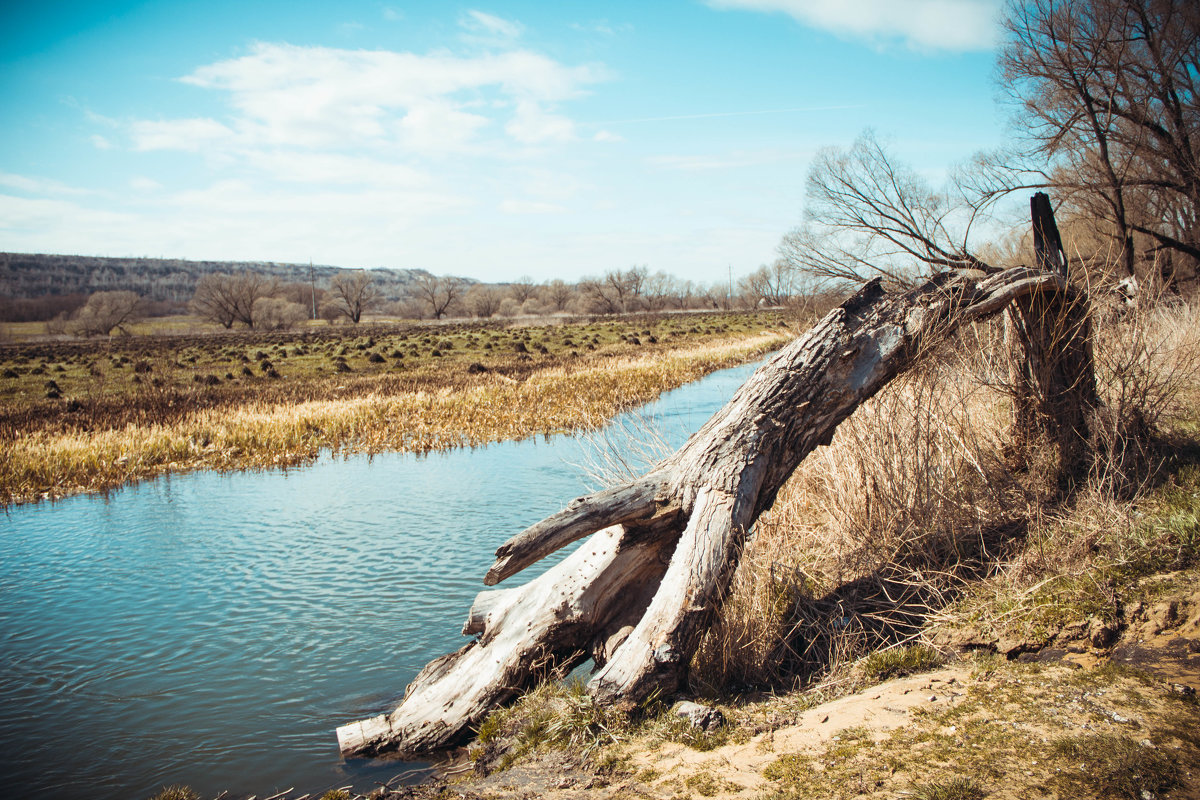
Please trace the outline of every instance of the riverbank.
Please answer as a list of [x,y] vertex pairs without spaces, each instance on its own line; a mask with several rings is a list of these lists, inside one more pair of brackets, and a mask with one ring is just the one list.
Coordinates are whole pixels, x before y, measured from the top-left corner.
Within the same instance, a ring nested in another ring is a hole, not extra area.
[[592,428],[621,412],[713,371],[753,360],[785,343],[794,333],[779,314],[725,314],[651,318],[515,329],[490,325],[420,328],[324,331],[284,337],[114,341],[101,350],[65,345],[11,348],[4,353],[4,391],[0,396],[0,442],[8,456],[0,467],[0,504],[22,503],[111,488],[165,473],[204,469],[230,470],[294,465],[310,461],[323,452],[420,452]]
[[[1200,798],[1200,592],[1200,336],[1196,308],[1148,306],[1096,330],[1097,375],[1106,417],[1095,420],[1093,460],[1069,493],[1054,479],[1055,465],[1005,450],[1013,416],[986,347],[999,332],[981,327],[943,349],[929,364],[895,382],[841,426],[830,445],[807,458],[754,529],[726,600],[692,662],[685,691],[630,718],[598,705],[579,686],[548,683],[484,721],[459,770],[449,770],[443,783],[378,796],[519,798],[891,798]],[[699,701],[708,724],[701,728],[674,712],[678,699]]]
[[[511,707],[491,714],[457,764],[426,785],[382,787],[371,798],[455,798],[579,800],[707,798],[785,800],[913,797],[921,800],[1167,798],[1200,798],[1200,550],[1200,444],[1193,414],[1170,425],[1155,475],[1136,496],[1098,509],[1095,495],[1032,526],[990,575],[961,583],[952,598],[905,630],[905,643],[850,646],[812,682],[793,690],[727,686],[708,693],[692,688],[691,720],[673,698],[628,717],[593,703],[580,684],[543,684]],[[837,610],[852,622],[794,619],[796,638],[821,648],[820,637],[857,626],[865,609],[844,592]],[[351,793],[333,791],[323,800],[351,800]],[[818,598],[795,598],[790,613]]]

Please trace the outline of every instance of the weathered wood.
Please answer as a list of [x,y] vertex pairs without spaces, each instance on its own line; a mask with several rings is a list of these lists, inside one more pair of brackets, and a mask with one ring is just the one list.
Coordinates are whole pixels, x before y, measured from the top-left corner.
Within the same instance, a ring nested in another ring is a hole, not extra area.
[[[1086,297],[1077,293],[1039,293],[1015,299],[1010,317],[1017,334],[1018,348],[1011,375],[1014,406],[1013,451],[1019,453],[1051,446],[1056,450],[1058,480],[1068,485],[1088,468],[1093,413],[1100,405],[1094,374],[1090,310]],[[1038,192],[1031,199],[1031,220],[1037,266],[1066,280],[1068,265],[1048,195]]]
[[481,635],[456,652],[440,657],[425,667],[411,683],[404,699],[395,711],[337,728],[337,737],[342,753],[365,754],[388,749],[411,753],[427,752],[455,741],[491,709],[507,701],[554,667],[567,668],[586,659],[596,637],[607,637],[632,623],[645,607],[664,570],[672,543],[661,538],[625,543],[623,528],[611,527],[594,533],[590,540],[561,563],[522,587],[482,592],[473,607],[467,628]]
[[836,426],[940,339],[963,324],[995,314],[1017,298],[1070,296],[1064,276],[1020,267],[983,278],[948,272],[905,294],[886,294],[877,280],[870,283],[756,371],[731,400],[675,453],[642,477],[623,486],[586,496],[503,544],[486,580],[491,585],[589,532],[593,537],[561,564],[522,587],[482,593],[464,629],[481,637],[455,653],[432,662],[412,683],[403,702],[391,713],[338,729],[343,753],[396,749],[415,753],[451,744],[491,709],[537,678],[539,667],[578,664],[591,649],[598,665],[588,691],[605,702],[635,703],[655,692],[670,694],[676,687],[736,567],[746,532],[806,455],[831,440]]

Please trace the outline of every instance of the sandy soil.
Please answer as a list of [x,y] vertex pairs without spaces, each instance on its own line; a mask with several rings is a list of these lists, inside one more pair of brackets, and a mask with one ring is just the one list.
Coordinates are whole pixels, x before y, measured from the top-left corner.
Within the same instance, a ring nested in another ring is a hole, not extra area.
[[[988,766],[971,777],[989,798],[1107,796],[1101,789],[1094,794],[1064,794],[1055,776],[1088,765],[1036,760],[1065,735],[1124,736],[1153,749],[1155,741],[1182,764],[1181,785],[1166,793],[1146,793],[1145,798],[1200,798],[1197,743],[1180,743],[1180,731],[1200,730],[1200,711],[1188,689],[1200,686],[1200,591],[1178,593],[1126,611],[1127,627],[1112,648],[1096,649],[1089,644],[1023,654],[1019,662],[1000,662],[988,670],[968,658],[933,672],[899,678],[800,712],[763,710],[767,723],[750,727],[752,735],[735,736],[725,745],[703,753],[681,744],[636,740],[619,747],[617,767],[606,774],[583,769],[566,753],[551,753],[484,778],[461,779],[436,787],[442,797],[545,798],[552,800],[598,800],[602,798],[755,798],[771,795],[781,784],[763,774],[783,756],[810,759],[823,779],[812,784],[812,797],[910,797],[928,776],[961,753],[960,772]],[[1109,662],[1133,666],[1136,670],[1111,668]],[[880,760],[894,764],[886,771],[878,767]],[[1008,732],[996,739],[995,728]]]

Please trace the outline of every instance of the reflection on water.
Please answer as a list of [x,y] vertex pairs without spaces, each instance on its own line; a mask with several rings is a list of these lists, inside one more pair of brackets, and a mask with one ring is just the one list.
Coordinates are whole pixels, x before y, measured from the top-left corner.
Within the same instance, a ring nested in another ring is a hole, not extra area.
[[[596,446],[565,436],[417,457],[397,454],[325,459],[309,468],[255,473],[197,473],[145,483],[104,498],[92,496],[14,509],[0,519],[0,770],[7,793],[44,797],[142,798],[171,783],[187,783],[207,797],[224,790],[266,795],[295,786],[308,793],[349,784],[368,789],[406,766],[340,762],[334,732],[336,726],[392,707],[416,672],[432,658],[465,643],[458,631],[498,544],[594,486],[576,465],[589,462]],[[730,369],[668,394],[639,413],[655,421],[673,449],[725,402],[753,368]]]

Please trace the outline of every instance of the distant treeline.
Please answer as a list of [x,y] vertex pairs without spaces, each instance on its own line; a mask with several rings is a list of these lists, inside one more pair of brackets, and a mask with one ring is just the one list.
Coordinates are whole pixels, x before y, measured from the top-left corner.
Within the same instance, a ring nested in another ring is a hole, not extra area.
[[[201,278],[211,274],[251,272],[286,283],[309,283],[311,278],[319,286],[328,285],[332,278],[346,270],[328,265],[312,265],[304,264],[268,262],[189,261],[181,259],[125,258],[37,254],[0,253],[0,302],[5,303],[9,314],[3,318],[19,322],[17,315],[36,313],[35,319],[50,319],[65,310],[69,312],[80,306],[87,296],[99,291],[132,291],[151,302],[165,303],[181,309],[190,301]],[[376,285],[386,298],[396,301],[407,295],[409,287],[418,277],[430,274],[424,270],[379,268],[371,271]],[[22,305],[18,301],[37,300],[49,305]]]

